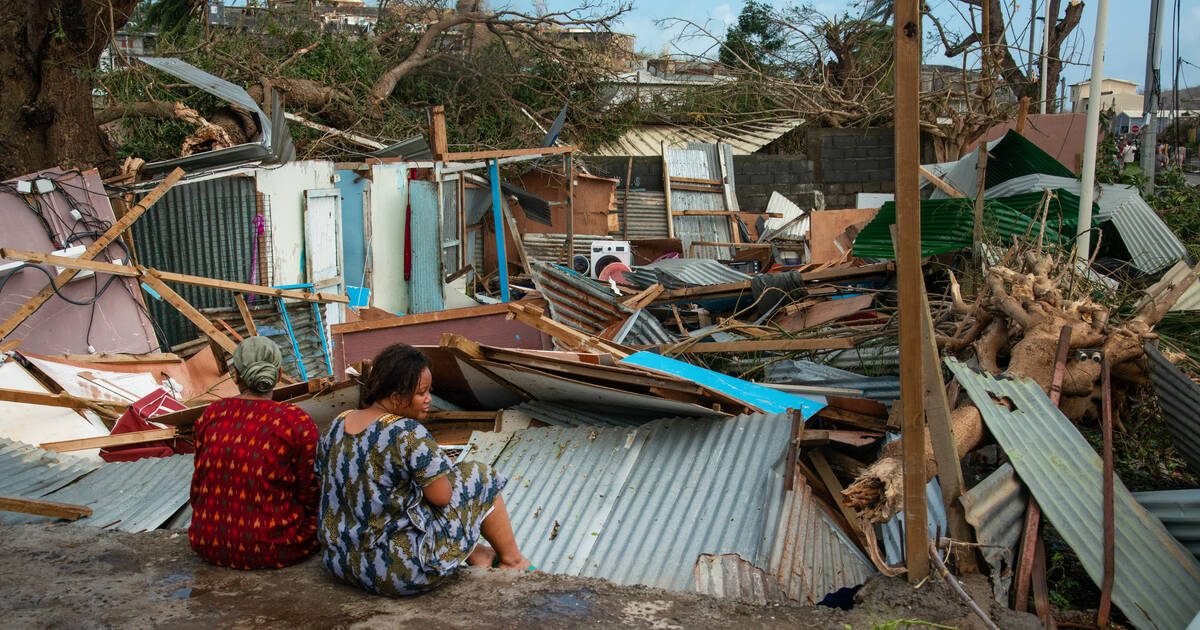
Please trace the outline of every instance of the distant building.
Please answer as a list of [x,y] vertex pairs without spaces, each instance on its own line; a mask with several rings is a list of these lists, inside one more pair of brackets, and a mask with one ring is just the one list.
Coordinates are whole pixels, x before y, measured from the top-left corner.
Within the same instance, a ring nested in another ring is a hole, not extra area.
[[632,69],[619,74],[608,82],[610,88],[607,97],[608,103],[617,104],[632,101],[649,104],[658,101],[669,101],[679,98],[687,89],[736,81],[735,77],[721,73],[719,63],[677,60],[668,58],[653,59],[640,59],[631,63]]
[[[1124,110],[1118,112],[1114,119],[1113,126],[1113,131],[1118,135],[1130,133],[1139,134],[1146,123],[1142,107],[1136,109]],[[1177,118],[1181,120],[1194,119],[1200,115],[1200,109],[1181,109],[1177,111],[1166,109],[1160,109],[1155,113],[1156,133],[1161,133]]]
[[[1145,98],[1137,92],[1138,83],[1121,79],[1109,78],[1103,78],[1101,84],[1102,110],[1112,109],[1116,111],[1131,110],[1142,110]],[[1073,112],[1086,113],[1090,94],[1090,82],[1081,82],[1070,85],[1070,96]]]
[[[977,83],[983,76],[980,72],[972,70],[965,71],[960,67],[936,64],[921,65],[919,76],[919,88],[921,93],[948,92],[947,104],[953,110],[960,113],[966,113],[968,108],[967,94],[973,94],[977,88]],[[1017,100],[1013,93],[1001,80],[997,80],[995,98],[1005,103],[1015,103]]]

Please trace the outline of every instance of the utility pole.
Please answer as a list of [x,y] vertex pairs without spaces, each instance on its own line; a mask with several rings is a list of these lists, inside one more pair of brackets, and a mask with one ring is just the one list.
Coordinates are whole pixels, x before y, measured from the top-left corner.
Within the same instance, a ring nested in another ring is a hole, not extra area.
[[[1050,35],[1050,27],[1051,17],[1050,13],[1052,2],[1047,1],[1045,7],[1045,15],[1043,23],[1043,32],[1039,81],[1040,88],[1039,113],[1046,114],[1048,110],[1048,99],[1052,97],[1053,93],[1053,86],[1048,86],[1047,82],[1048,74],[1048,42]],[[1055,111],[1060,111],[1057,107]]]
[[1143,195],[1148,197],[1153,195],[1155,188],[1156,164],[1155,160],[1157,143],[1157,114],[1161,91],[1160,80],[1161,34],[1164,24],[1165,14],[1162,10],[1162,0],[1151,0],[1144,94],[1143,116],[1141,134],[1141,154],[1140,165],[1147,178],[1144,185]]
[[1099,0],[1098,4],[1094,38],[1084,146],[1080,199],[1078,218],[1076,256],[1086,261],[1089,257],[1093,200],[1100,112],[1103,106],[1102,87],[1104,52],[1107,28],[1108,0]]
[[[1028,58],[1026,72],[1026,76],[1032,79],[1035,37],[1035,31],[1037,16],[1037,0],[1031,0],[1030,4],[1031,8],[1029,27],[1029,35]],[[1047,1],[1047,5],[1050,3]]]

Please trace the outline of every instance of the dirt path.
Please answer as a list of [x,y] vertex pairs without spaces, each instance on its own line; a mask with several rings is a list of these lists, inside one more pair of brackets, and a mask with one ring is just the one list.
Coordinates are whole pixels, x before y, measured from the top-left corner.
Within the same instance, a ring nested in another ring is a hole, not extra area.
[[[401,600],[373,596],[331,580],[315,557],[298,566],[281,570],[242,572],[209,566],[192,555],[184,532],[160,531],[131,535],[66,525],[0,526],[0,626],[12,628],[159,627],[211,629],[261,627],[313,628],[400,627],[433,630],[445,628],[761,628],[869,630],[895,620],[919,620],[964,628],[980,627],[941,583],[930,582],[916,592],[901,580],[874,579],[859,593],[864,600],[849,612],[822,607],[760,606],[650,588],[618,586],[605,580],[471,568],[435,592]],[[1038,628],[1033,616],[1010,614],[997,620],[1002,628]]]

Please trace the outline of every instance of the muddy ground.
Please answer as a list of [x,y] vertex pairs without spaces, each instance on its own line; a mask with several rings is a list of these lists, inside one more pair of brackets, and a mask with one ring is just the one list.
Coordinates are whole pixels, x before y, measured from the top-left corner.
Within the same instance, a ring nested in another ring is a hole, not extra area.
[[[413,598],[395,599],[373,596],[330,579],[315,556],[289,569],[243,572],[208,566],[191,553],[184,532],[160,530],[137,535],[68,525],[0,526],[0,626],[7,628],[85,628],[108,627],[239,628],[259,627],[326,628],[402,627],[429,630],[456,628],[761,628],[869,630],[900,620],[915,620],[970,630],[983,627],[941,581],[929,581],[916,591],[901,579],[873,578],[860,592],[858,604],[851,612],[816,606],[759,606],[686,593],[617,585],[606,580],[469,568],[438,590]],[[1035,618],[992,605],[993,618],[1003,629],[1039,628]],[[983,579],[969,583],[983,601],[987,586]]]

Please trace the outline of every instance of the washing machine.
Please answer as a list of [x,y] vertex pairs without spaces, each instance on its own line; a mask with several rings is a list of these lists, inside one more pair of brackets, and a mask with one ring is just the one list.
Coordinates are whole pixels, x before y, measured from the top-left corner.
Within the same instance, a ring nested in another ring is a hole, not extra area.
[[591,263],[589,273],[592,278],[598,278],[605,267],[614,262],[622,263],[627,267],[632,267],[632,255],[629,241],[621,240],[599,240],[592,242],[591,247],[590,259]]

